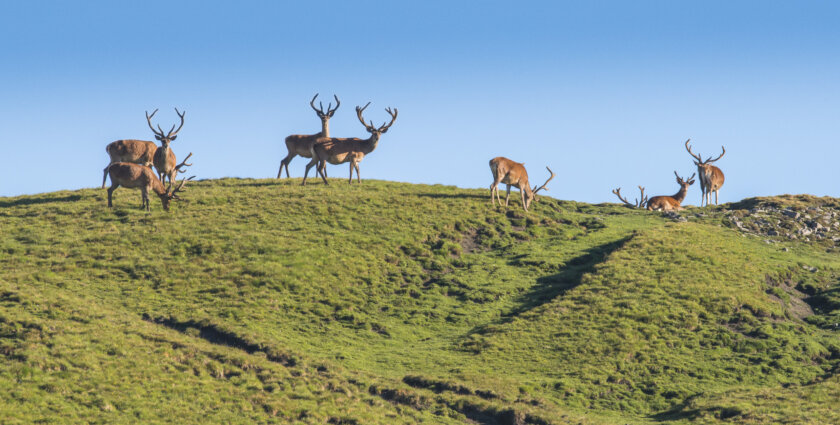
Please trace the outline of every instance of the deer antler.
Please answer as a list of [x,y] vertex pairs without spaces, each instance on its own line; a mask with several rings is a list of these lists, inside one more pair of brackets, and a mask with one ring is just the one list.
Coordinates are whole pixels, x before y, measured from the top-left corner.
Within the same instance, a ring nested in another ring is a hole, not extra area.
[[178,186],[173,190],[169,191],[172,187],[172,186],[171,182],[168,188],[167,189],[167,193],[168,191],[170,197],[176,199],[181,199],[176,196],[176,192],[182,191],[183,188],[187,181],[190,181],[196,177],[197,176],[192,176],[190,177],[182,180]]
[[623,203],[631,207],[639,208],[643,208],[646,204],[648,199],[644,194],[644,187],[638,186],[640,190],[641,194],[641,198],[636,198],[634,203],[629,202],[626,198],[622,197],[620,193],[620,187],[613,190],[612,193],[616,195]]
[[694,154],[691,150],[691,148],[689,144],[690,140],[690,138],[685,142],[685,146],[689,154],[702,164],[703,162],[701,156],[697,154]]
[[543,185],[537,188],[536,185],[532,191],[534,195],[536,195],[538,191],[545,189],[546,191],[550,190],[545,186],[555,177],[555,175],[549,167],[546,167],[550,174],[550,176]]
[[365,126],[368,131],[372,131],[376,130],[371,120],[371,124],[369,126],[364,120],[363,115],[362,115],[364,110],[369,106],[371,102],[369,102],[363,107],[356,106],[357,117],[363,125],[364,126]]
[[621,187],[612,190],[613,195],[614,194],[625,204],[631,206],[638,206],[628,201],[628,200],[621,196],[620,191]]
[[177,130],[174,130],[175,129],[175,125],[173,124],[172,128],[166,137],[170,138],[174,138],[184,125],[184,119],[185,111],[183,112],[179,112],[176,106],[175,110],[180,119],[180,124]]
[[385,133],[395,121],[397,117],[398,112],[397,108],[393,108],[393,112],[390,107],[389,107],[385,109],[388,114],[392,117],[391,121],[387,125],[383,122],[383,126],[379,127],[378,131],[381,133]]
[[151,122],[151,118],[155,115],[158,110],[159,109],[155,109],[150,116],[147,110],[146,113],[147,122],[150,128],[155,134],[161,138],[165,137],[163,131],[158,124],[158,127],[159,131],[154,128]]
[[644,195],[645,188],[639,185],[638,187],[640,190],[640,199],[637,203],[637,207],[641,208],[645,206],[647,203],[648,199],[649,198]]
[[185,162],[192,156],[192,152],[190,152],[188,156],[184,158],[184,160],[179,164],[175,167],[175,170],[181,173],[185,173],[187,171],[180,168],[185,167],[191,166],[194,164],[189,164]]
[[722,151],[721,155],[714,159],[711,159],[711,156],[707,159],[705,163],[708,164],[708,163],[712,163],[722,158],[723,155],[724,157],[725,151],[726,153],[724,146],[721,146],[722,150]]

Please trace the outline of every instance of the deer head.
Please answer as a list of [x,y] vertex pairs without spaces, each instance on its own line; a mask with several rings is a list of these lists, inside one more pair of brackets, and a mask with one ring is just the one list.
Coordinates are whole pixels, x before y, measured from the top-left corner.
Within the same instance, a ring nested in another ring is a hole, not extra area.
[[328,105],[327,110],[325,113],[322,102],[319,101],[319,108],[315,108],[314,102],[319,94],[317,93],[312,99],[310,103],[311,107],[322,121],[323,122],[327,121],[333,116],[335,112],[340,106],[340,101],[335,94],[334,97],[337,103],[335,108],[332,108],[331,102]]
[[689,186],[695,183],[694,176],[695,178],[696,173],[693,173],[688,179],[684,179],[679,176],[677,172],[678,171],[674,171],[676,178],[677,183],[681,186],[681,190],[687,190]]
[[386,133],[389,128],[395,121],[397,117],[398,111],[395,107],[392,112],[390,107],[385,109],[387,113],[391,116],[391,121],[388,123],[383,123],[383,125],[379,127],[375,127],[371,119],[370,124],[365,123],[365,121],[362,115],[363,111],[370,105],[370,101],[363,107],[356,106],[357,116],[359,120],[369,133],[374,137],[378,138],[382,134]]
[[159,193],[158,195],[160,198],[162,203],[163,209],[167,211],[169,210],[170,202],[173,200],[178,200],[182,199],[176,194],[180,191],[182,191],[184,186],[187,181],[191,181],[195,176],[190,177],[182,180],[178,186],[173,190],[172,188],[172,184],[169,185],[164,193]]
[[703,173],[707,173],[712,164],[722,158],[726,152],[724,146],[722,146],[722,153],[716,158],[712,159],[711,155],[707,160],[703,161],[701,155],[693,153],[689,144],[690,140],[689,138],[685,143],[685,146],[688,152],[694,159],[693,161],[698,168],[698,171],[702,171]]
[[155,109],[151,115],[146,111],[146,116],[148,125],[155,135],[156,140],[160,141],[163,148],[168,148],[171,141],[175,140],[178,132],[180,131],[184,124],[184,119],[185,111],[180,113],[176,107],[175,110],[180,119],[180,124],[176,131],[174,123],[169,132],[165,134],[159,124],[157,131],[152,124],[151,119],[159,109]]
[[[531,191],[531,197],[533,201],[537,201],[538,199],[537,194],[540,190],[544,190],[548,191],[549,189],[546,187],[549,182],[555,177],[555,175],[549,167],[546,167],[550,174],[550,176],[543,185],[538,187],[536,185]],[[530,200],[528,203],[530,204]]]

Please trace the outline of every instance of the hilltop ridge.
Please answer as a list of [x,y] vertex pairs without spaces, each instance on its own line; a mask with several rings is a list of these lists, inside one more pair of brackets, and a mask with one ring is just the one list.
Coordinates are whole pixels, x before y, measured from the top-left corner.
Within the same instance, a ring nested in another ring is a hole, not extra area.
[[541,197],[526,215],[514,196],[508,209],[490,206],[489,191],[367,180],[359,185],[340,184],[299,186],[300,179],[220,179],[194,182],[169,214],[153,203],[150,215],[137,208],[138,191],[115,191],[115,209],[105,208],[105,190],[91,189],[0,199],[0,357],[0,415],[6,423],[79,421],[121,423],[206,422],[348,424],[440,423],[519,424],[698,422],[788,423],[828,423],[840,420],[832,404],[840,395],[840,203],[837,199],[794,196],[759,198],[667,215],[610,204],[594,205]]

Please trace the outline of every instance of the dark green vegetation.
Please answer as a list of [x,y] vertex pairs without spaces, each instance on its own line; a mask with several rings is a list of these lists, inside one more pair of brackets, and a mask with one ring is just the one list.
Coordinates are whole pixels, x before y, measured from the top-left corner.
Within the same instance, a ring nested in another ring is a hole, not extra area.
[[751,214],[775,217],[787,206],[801,211],[818,204],[831,229],[835,200],[785,197],[748,200],[739,204],[682,213],[689,222],[678,222],[658,214],[607,204],[599,206],[541,198],[526,217],[516,201],[510,210],[489,206],[489,191],[371,181],[351,186],[345,184],[298,186],[299,180],[224,180],[196,182],[168,214],[155,202],[149,215],[139,209],[138,191],[117,191],[116,209],[107,210],[102,189],[0,199],[0,423],[149,423],[178,422],[359,424],[436,423],[517,424],[698,422],[729,421],[752,423],[839,423],[840,387],[840,261],[832,238],[775,238],[756,235],[763,227]]

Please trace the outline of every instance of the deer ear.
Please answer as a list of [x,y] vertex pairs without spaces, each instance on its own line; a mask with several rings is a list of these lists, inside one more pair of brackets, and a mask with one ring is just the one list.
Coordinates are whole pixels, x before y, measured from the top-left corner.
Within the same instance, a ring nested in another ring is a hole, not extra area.
[[173,136],[169,139],[171,140],[175,140],[177,138],[177,134],[176,136]]

